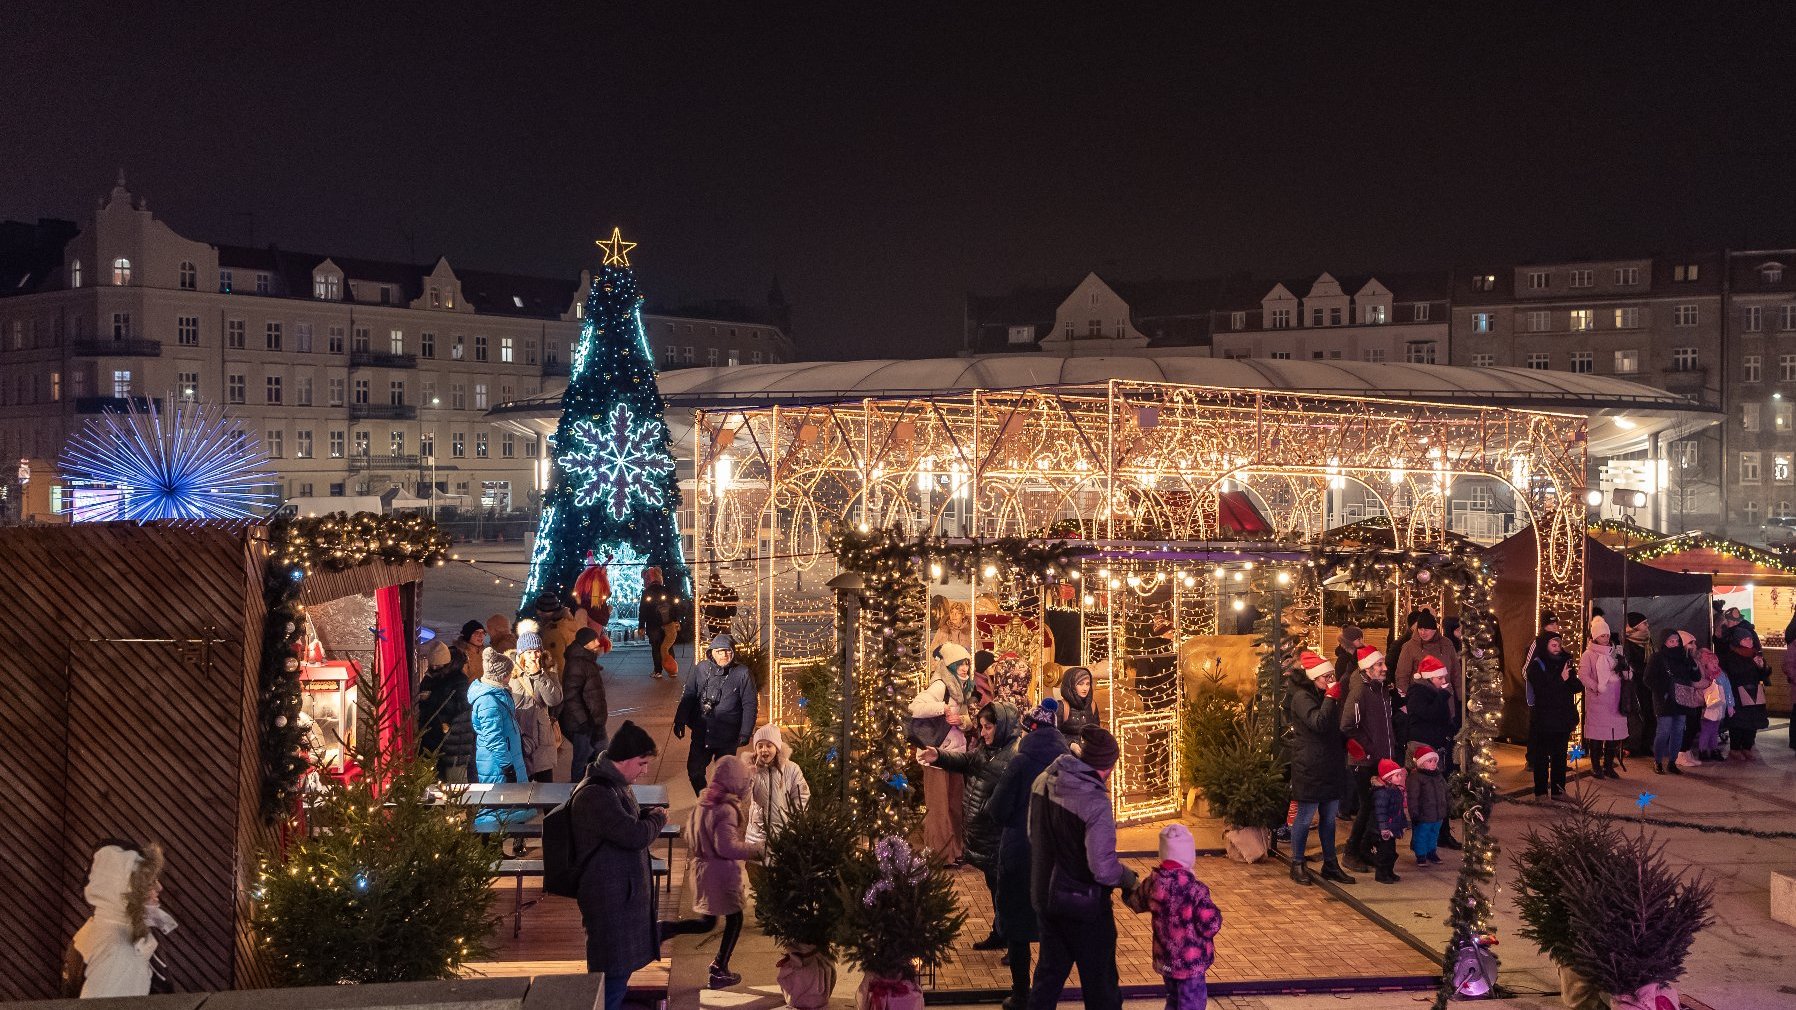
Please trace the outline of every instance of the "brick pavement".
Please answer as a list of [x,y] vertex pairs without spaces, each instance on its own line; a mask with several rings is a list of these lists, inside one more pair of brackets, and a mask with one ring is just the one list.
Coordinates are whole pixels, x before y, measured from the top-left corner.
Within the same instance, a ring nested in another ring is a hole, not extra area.
[[[1207,883],[1224,917],[1210,978],[1211,983],[1438,975],[1439,969],[1431,960],[1319,888],[1302,888],[1290,883],[1284,863],[1243,864],[1221,857],[1199,857],[1195,871]],[[1009,988],[1008,970],[999,963],[1001,952],[972,951],[969,945],[991,931],[992,905],[978,872],[969,868],[956,873],[956,885],[969,917],[955,961],[937,971],[932,989],[941,993]],[[1131,913],[1117,903],[1118,965],[1123,986],[1157,986],[1161,979],[1152,971],[1149,917]],[[1153,861],[1143,857],[1125,860],[1138,872],[1147,873]],[[1068,986],[1077,986],[1076,970]]]

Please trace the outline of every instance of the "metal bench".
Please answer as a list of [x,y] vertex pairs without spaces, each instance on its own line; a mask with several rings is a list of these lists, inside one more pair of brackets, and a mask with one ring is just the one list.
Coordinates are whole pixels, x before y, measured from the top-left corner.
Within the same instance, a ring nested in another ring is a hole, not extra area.
[[515,879],[514,902],[514,939],[521,935],[521,917],[524,910],[535,905],[538,899],[526,902],[523,898],[524,881],[526,877],[542,878],[544,871],[544,863],[542,859],[502,859],[497,865],[499,875],[512,875]]

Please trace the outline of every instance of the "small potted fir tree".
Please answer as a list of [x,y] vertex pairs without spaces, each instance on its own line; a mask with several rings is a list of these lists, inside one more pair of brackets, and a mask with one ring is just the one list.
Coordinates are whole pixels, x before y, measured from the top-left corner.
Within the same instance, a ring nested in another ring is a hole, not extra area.
[[923,997],[917,981],[920,970],[946,963],[965,920],[948,872],[938,859],[914,850],[902,837],[888,836],[875,840],[870,852],[859,853],[844,866],[841,892],[842,910],[838,940],[846,958],[862,970],[865,977],[857,995],[857,1010],[923,1010]]
[[1684,974],[1684,962],[1696,934],[1712,922],[1713,884],[1704,878],[1682,879],[1663,858],[1663,846],[1639,831],[1627,832],[1583,809],[1577,817],[1551,826],[1544,834],[1531,830],[1514,861],[1517,872],[1514,901],[1525,924],[1520,931],[1560,967],[1562,1000],[1567,1007],[1651,1010],[1680,1005],[1674,984]]
[[841,870],[855,850],[855,834],[851,820],[830,795],[816,795],[810,805],[790,815],[768,838],[763,861],[749,865],[749,875],[755,891],[756,916],[763,932],[784,950],[778,964],[778,983],[787,1005],[795,1010],[817,1010],[829,1003],[837,977],[833,940],[842,912]]
[[1229,829],[1224,833],[1229,856],[1245,862],[1257,862],[1270,851],[1271,831],[1283,822],[1289,803],[1283,760],[1278,756],[1265,719],[1250,705],[1228,728],[1199,751],[1194,760],[1194,780],[1203,793],[1212,814],[1222,819]]

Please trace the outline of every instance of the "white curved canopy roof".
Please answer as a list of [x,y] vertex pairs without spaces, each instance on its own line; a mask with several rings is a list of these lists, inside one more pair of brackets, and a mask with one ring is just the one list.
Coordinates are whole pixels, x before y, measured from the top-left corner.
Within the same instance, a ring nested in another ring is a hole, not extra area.
[[[672,370],[659,376],[659,387],[671,408],[750,409],[763,406],[961,393],[969,391],[1094,386],[1116,379],[1229,388],[1318,393],[1567,412],[1590,417],[1590,452],[1599,458],[1643,449],[1649,434],[1677,438],[1718,422],[1720,411],[1668,391],[1612,377],[1533,369],[1270,359],[1221,359],[1169,349],[1146,355],[1066,357],[1036,353],[971,357],[802,362]],[[497,422],[553,430],[558,392],[498,406],[490,416]]]

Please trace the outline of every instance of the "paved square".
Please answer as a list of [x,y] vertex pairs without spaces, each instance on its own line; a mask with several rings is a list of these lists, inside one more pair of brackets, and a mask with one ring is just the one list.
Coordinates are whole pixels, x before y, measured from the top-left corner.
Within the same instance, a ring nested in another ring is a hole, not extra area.
[[[1209,981],[1218,982],[1418,976],[1438,975],[1439,968],[1421,953],[1317,887],[1304,888],[1292,883],[1282,861],[1247,865],[1220,857],[1199,857],[1195,869],[1223,913],[1223,924]],[[1001,951],[973,951],[969,946],[991,931],[992,905],[979,873],[969,868],[956,873],[956,886],[969,917],[955,961],[936,972],[932,990],[950,992],[1009,988],[1009,969],[1000,964]],[[1132,913],[1117,902],[1117,961],[1123,986],[1153,986],[1162,981],[1153,971],[1149,917]],[[1125,861],[1140,874],[1149,871],[1154,860],[1135,857]],[[1357,887],[1373,887],[1369,873]]]

